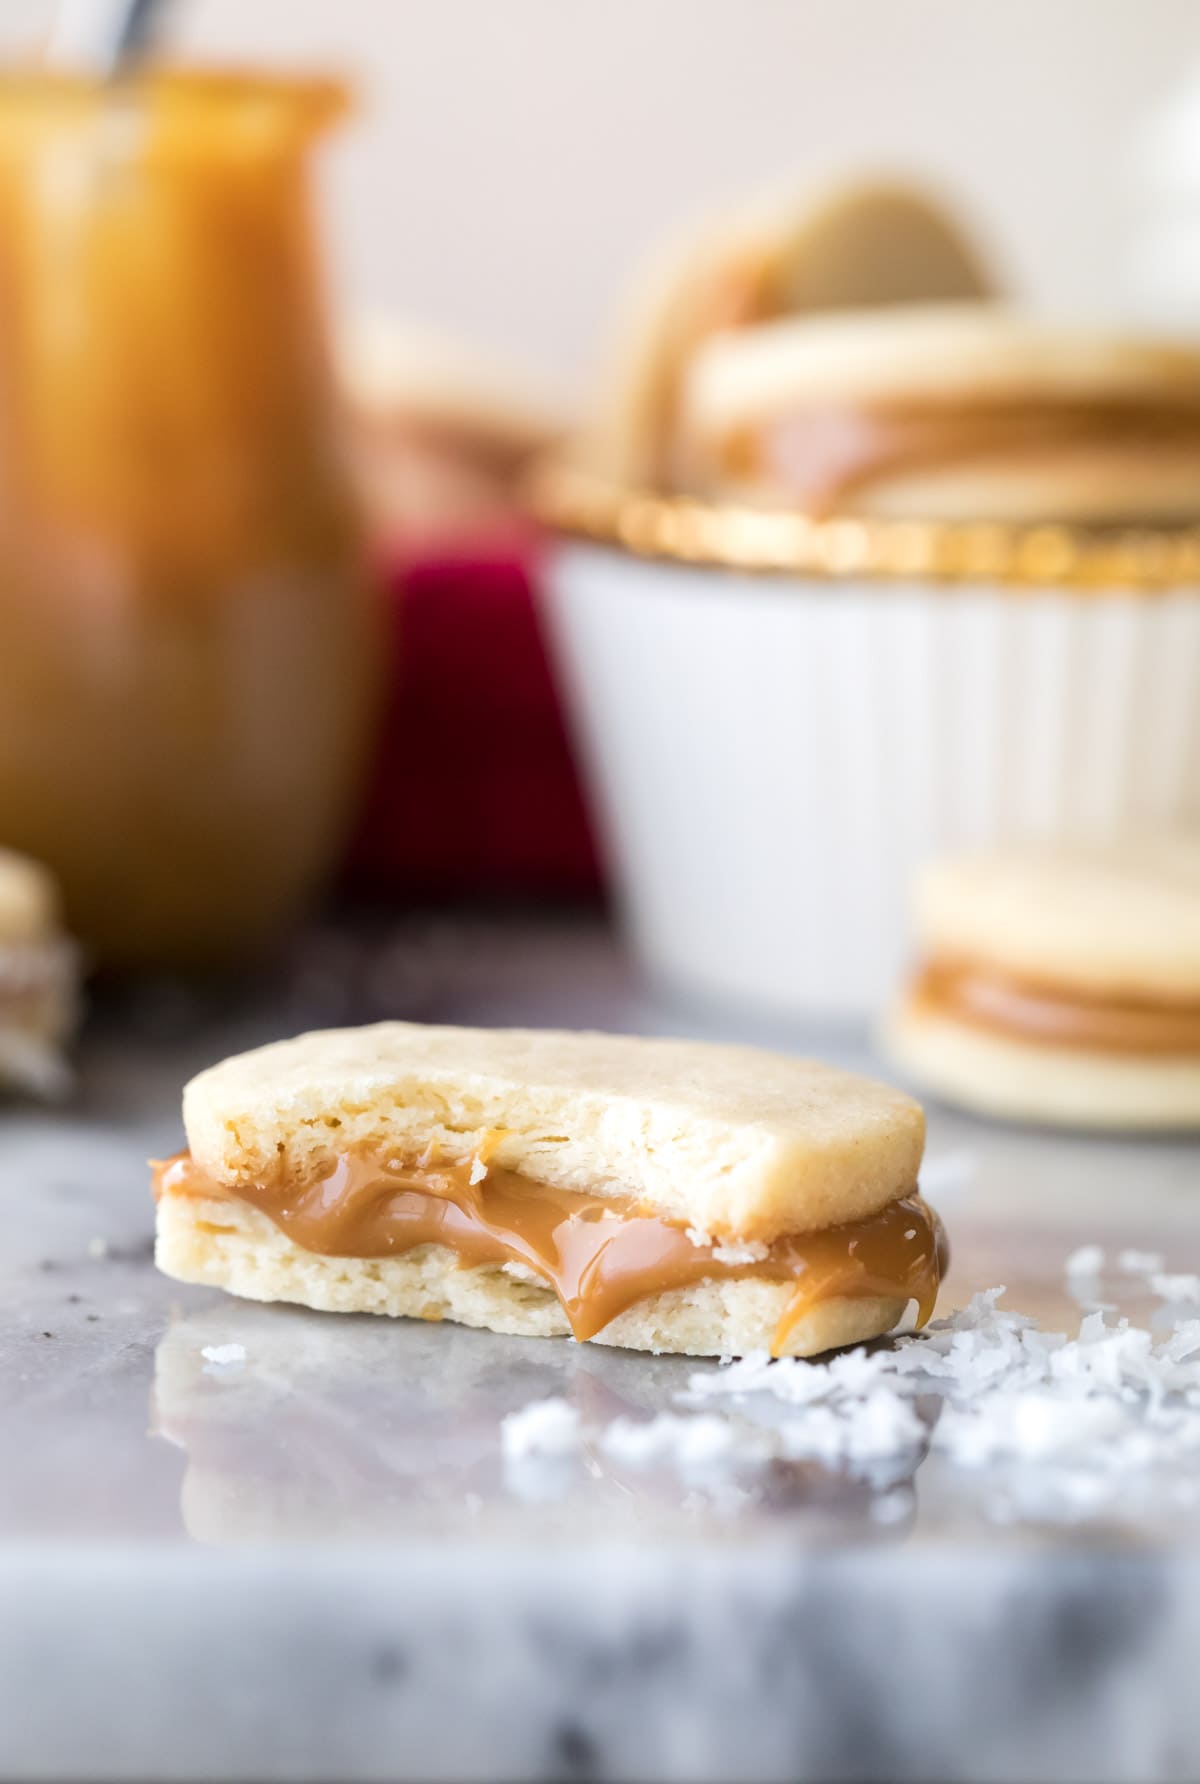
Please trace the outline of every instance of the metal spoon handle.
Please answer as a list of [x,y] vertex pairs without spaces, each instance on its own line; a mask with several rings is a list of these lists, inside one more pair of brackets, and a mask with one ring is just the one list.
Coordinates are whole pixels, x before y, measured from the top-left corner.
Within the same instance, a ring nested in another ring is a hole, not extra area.
[[122,9],[124,15],[114,42],[113,65],[119,67],[133,60],[141,58],[152,48],[165,11],[164,0],[127,0]]
[[81,67],[106,77],[114,76],[145,55],[152,47],[159,33],[166,8],[165,0],[60,0],[45,57],[54,66]]

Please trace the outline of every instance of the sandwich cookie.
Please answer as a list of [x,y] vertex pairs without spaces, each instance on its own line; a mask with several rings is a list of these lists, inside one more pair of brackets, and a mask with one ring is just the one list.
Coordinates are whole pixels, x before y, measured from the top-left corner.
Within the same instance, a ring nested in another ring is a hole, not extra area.
[[310,1034],[231,1059],[192,1080],[183,1097],[189,1151],[156,1167],[157,1263],[169,1275],[263,1301],[289,1301],[321,1309],[447,1319],[508,1334],[561,1335],[661,1353],[807,1355],[885,1334],[911,1315],[921,1324],[931,1316],[944,1258],[939,1226],[916,1188],[925,1130],[920,1106],[902,1093],[817,1063],[731,1046],[548,1031],[491,1031],[386,1023],[361,1029]]
[[751,329],[772,319],[865,307],[964,301],[992,296],[995,287],[981,257],[955,222],[936,202],[914,188],[885,179],[838,185],[811,196],[773,195],[727,216],[715,217],[668,246],[641,278],[619,326],[603,398],[585,454],[596,468],[623,483],[660,488],[679,483],[676,449],[679,402],[690,362],[705,341],[719,331]]
[[63,1049],[77,1022],[79,963],[77,948],[62,932],[58,890],[52,875],[37,862],[14,852],[0,849],[0,1087],[54,1098],[69,1089],[70,1073]]
[[680,399],[675,459],[688,486],[709,496],[802,509],[819,517],[839,513],[918,521],[1116,523],[1191,521],[1200,515],[1200,350],[1193,345],[1056,327],[993,304],[914,306],[772,322],[712,336],[699,348],[687,370]]
[[885,1026],[884,1042],[895,1063],[928,1091],[984,1114],[1085,1128],[1184,1129],[1200,1127],[1200,838],[1147,837],[1119,847],[1023,850],[948,860],[930,867],[918,882],[915,914],[923,963]]

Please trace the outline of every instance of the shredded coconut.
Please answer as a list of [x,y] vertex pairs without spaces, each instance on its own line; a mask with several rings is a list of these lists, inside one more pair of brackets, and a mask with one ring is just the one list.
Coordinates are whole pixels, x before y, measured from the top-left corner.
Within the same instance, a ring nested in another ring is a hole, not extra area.
[[935,1395],[942,1405],[927,1434],[931,1447],[965,1469],[1022,1464],[992,1508],[995,1516],[1025,1514],[1071,1518],[1111,1511],[1145,1497],[1155,1479],[1176,1505],[1200,1503],[1200,1318],[1180,1322],[1164,1339],[1095,1311],[1082,1321],[1078,1339],[1042,1331],[1028,1318],[998,1307],[1003,1288],[976,1295],[966,1309],[885,1351],[852,1351],[822,1363],[752,1357],[715,1372],[692,1375],[686,1397],[694,1404],[729,1395],[744,1402],[765,1392],[801,1414],[785,1416],[786,1454],[816,1456],[852,1468],[919,1447],[926,1430],[913,1401]]
[[684,1470],[726,1461],[736,1452],[738,1461],[765,1460],[772,1451],[755,1432],[741,1432],[731,1419],[714,1416],[687,1417],[665,1412],[646,1422],[618,1417],[600,1435],[600,1446],[611,1459],[632,1467],[647,1467],[666,1460]]
[[1175,1304],[1200,1302],[1200,1276],[1189,1274],[1174,1274],[1155,1272],[1150,1275],[1150,1286],[1153,1293],[1162,1299]]
[[1119,1270],[1124,1274],[1150,1276],[1164,1271],[1164,1259],[1161,1253],[1129,1249],[1119,1252],[1117,1261]]
[[[673,1408],[644,1421],[621,1417],[587,1434],[608,1459],[630,1467],[669,1465],[687,1471],[731,1469],[777,1460],[815,1461],[859,1475],[889,1495],[880,1521],[905,1517],[909,1501],[895,1493],[929,1447],[977,1482],[989,1517],[1068,1520],[1176,1508],[1200,1509],[1200,1317],[1179,1319],[1163,1336],[1093,1310],[1082,1319],[1077,1337],[1042,1330],[1033,1319],[999,1305],[1006,1291],[999,1287],[976,1294],[964,1309],[886,1347],[852,1349],[824,1360],[772,1359],[764,1352],[691,1373]],[[505,1458],[576,1455],[585,1436],[579,1414],[563,1399],[537,1402],[503,1422]],[[1200,1300],[1200,1279],[1154,1272],[1154,1288],[1177,1301]],[[1100,1248],[1084,1247],[1089,1272]]]
[[244,1362],[247,1354],[244,1346],[239,1343],[230,1343],[222,1345],[208,1345],[201,1348],[201,1356],[205,1361],[205,1373],[213,1373],[222,1368]]
[[768,1256],[769,1248],[765,1243],[751,1241],[745,1243],[714,1246],[713,1256],[718,1262],[735,1266],[760,1262]]
[[692,1226],[686,1229],[686,1236],[693,1245],[700,1248],[712,1248],[714,1259],[721,1263],[735,1266],[762,1261],[769,1253],[769,1247],[764,1243],[752,1241],[740,1243],[716,1244],[712,1235],[703,1229]]
[[581,1425],[579,1412],[561,1397],[552,1397],[531,1403],[506,1417],[501,1424],[502,1449],[507,1462],[518,1462],[529,1457],[558,1458],[572,1455],[580,1445]]
[[1094,1278],[1103,1271],[1105,1263],[1105,1252],[1100,1246],[1092,1244],[1082,1246],[1070,1254],[1065,1262],[1064,1269],[1067,1278]]
[[488,1174],[488,1164],[481,1155],[477,1153],[472,1160],[468,1181],[470,1185],[476,1185],[484,1180]]
[[895,1524],[911,1516],[915,1508],[915,1500],[911,1489],[901,1486],[882,1494],[878,1494],[873,1497],[870,1507],[870,1515],[873,1521],[885,1525]]
[[528,1266],[518,1261],[508,1260],[501,1266],[502,1272],[513,1280],[530,1285],[545,1286],[544,1279],[538,1273]]

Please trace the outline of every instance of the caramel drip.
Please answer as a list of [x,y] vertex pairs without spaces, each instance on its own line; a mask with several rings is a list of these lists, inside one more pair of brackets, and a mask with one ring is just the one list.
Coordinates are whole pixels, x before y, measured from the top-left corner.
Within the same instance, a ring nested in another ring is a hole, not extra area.
[[975,1026],[1047,1044],[1072,1046],[1096,1051],[1159,1055],[1200,1056],[1200,1005],[1089,996],[1026,981],[972,964],[933,962],[922,971],[914,988],[914,998],[925,1008],[948,1013]]
[[839,509],[875,481],[918,470],[1014,455],[1040,456],[1057,449],[1096,445],[1117,449],[1191,446],[1200,451],[1200,411],[1195,404],[1135,401],[1098,404],[1034,401],[1026,403],[930,404],[918,410],[899,406],[801,410],[736,430],[723,445],[724,469],[739,479],[766,479],[817,514]]
[[719,1258],[713,1245],[695,1245],[684,1228],[626,1200],[554,1188],[475,1158],[449,1165],[430,1158],[416,1164],[346,1152],[325,1175],[303,1182],[280,1179],[228,1187],[216,1181],[183,1153],[155,1168],[155,1194],[242,1199],[263,1212],[295,1243],[317,1254],[361,1258],[396,1257],[425,1244],[450,1247],[463,1267],[520,1262],[554,1289],[577,1340],[591,1339],[621,1312],[646,1299],[708,1280],[757,1279],[796,1285],[774,1334],[773,1351],[779,1355],[795,1325],[819,1303],[836,1298],[879,1297],[918,1302],[920,1324],[931,1316],[946,1252],[939,1221],[917,1193],[903,1197],[868,1219],[778,1240],[760,1261],[736,1263]]

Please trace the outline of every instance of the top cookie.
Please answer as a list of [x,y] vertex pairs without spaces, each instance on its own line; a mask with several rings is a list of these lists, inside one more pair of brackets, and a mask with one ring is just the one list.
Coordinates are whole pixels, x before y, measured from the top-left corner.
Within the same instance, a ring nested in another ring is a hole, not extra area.
[[918,935],[926,956],[959,959],[992,967],[1032,982],[1088,994],[1184,1002],[1200,1000],[1200,837],[1146,836],[1115,846],[1061,848],[1035,847],[949,859],[930,865],[918,879],[915,904]]
[[1175,407],[1200,408],[1200,351],[1193,343],[1058,326],[993,303],[929,304],[764,322],[754,329],[716,334],[699,350],[688,380],[686,425],[725,427],[808,406],[820,409],[843,403],[884,408],[914,403],[958,406],[1033,399],[1118,403],[1138,398]]
[[282,1169],[303,1178],[351,1147],[418,1155],[432,1140],[446,1156],[465,1157],[489,1135],[493,1162],[550,1185],[642,1200],[657,1211],[719,1238],[762,1242],[871,1215],[914,1187],[923,1149],[924,1121],[920,1105],[898,1091],[818,1063],[747,1048],[557,1031],[477,1030],[391,1022],[364,1028],[313,1033],[230,1059],[192,1079],[184,1093],[184,1119],[192,1154],[201,1167],[232,1188]]

